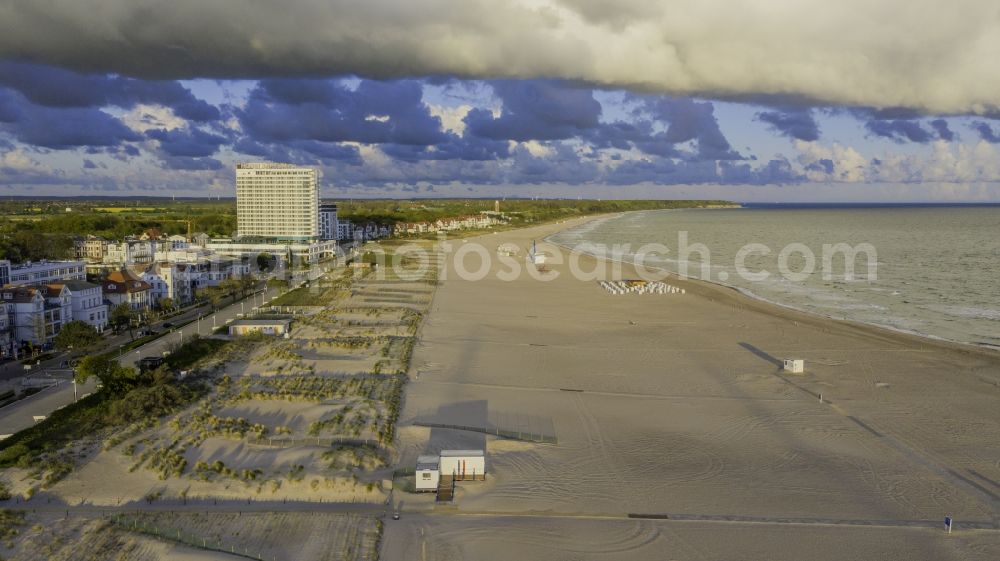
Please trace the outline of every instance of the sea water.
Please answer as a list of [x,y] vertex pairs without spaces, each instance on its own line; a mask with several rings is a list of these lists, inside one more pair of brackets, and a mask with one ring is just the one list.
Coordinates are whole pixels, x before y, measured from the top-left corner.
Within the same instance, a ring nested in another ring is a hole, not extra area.
[[[601,256],[635,260],[641,246],[659,243],[670,251],[646,253],[641,258],[645,264],[678,273],[686,266],[688,276],[731,286],[760,299],[820,315],[857,321],[947,340],[1000,347],[1000,206],[877,206],[821,207],[765,206],[734,209],[699,209],[639,212],[602,218],[552,236],[550,241]],[[842,255],[833,254],[825,268],[822,248],[836,244],[874,248],[877,265],[870,270],[867,252],[856,254],[853,278]],[[740,260],[744,267],[737,269],[737,255],[750,244],[758,244]],[[809,275],[808,255],[814,254],[813,272]],[[779,267],[779,260],[784,250],[786,267]],[[621,255],[611,255],[616,244]]]

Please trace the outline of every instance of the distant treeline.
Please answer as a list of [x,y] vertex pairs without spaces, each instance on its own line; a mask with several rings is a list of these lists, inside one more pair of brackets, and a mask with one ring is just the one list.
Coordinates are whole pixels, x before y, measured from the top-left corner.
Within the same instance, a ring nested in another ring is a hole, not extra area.
[[[500,211],[512,218],[515,223],[531,223],[565,219],[585,215],[631,211],[706,207],[711,206],[727,206],[737,204],[728,201],[714,200],[613,200],[513,199],[499,201]],[[496,201],[480,199],[446,199],[422,200],[388,200],[347,201],[338,203],[339,216],[357,222],[371,221],[386,224],[393,224],[401,222],[428,222],[494,210]]]
[[[116,203],[104,199],[92,200],[75,199],[42,201],[15,199],[0,201],[0,258],[15,261],[70,258],[73,254],[73,239],[91,234],[116,241],[154,228],[169,234],[187,234],[189,220],[192,232],[203,232],[213,237],[229,237],[237,231],[235,200],[157,200]],[[429,222],[495,210],[495,200],[479,199],[384,200],[338,201],[339,216],[357,223],[370,222],[393,224],[404,222]],[[729,201],[664,200],[543,200],[514,199],[500,201],[500,210],[511,218],[514,225],[551,221],[601,213],[732,205]]]
[[73,254],[73,239],[90,235],[100,236],[111,240],[119,240],[154,228],[169,234],[187,234],[189,220],[192,232],[203,232],[216,237],[231,236],[236,230],[235,201],[172,201],[140,202],[124,205],[103,201],[75,200],[37,201],[15,200],[0,201],[0,258],[16,261],[70,258]]

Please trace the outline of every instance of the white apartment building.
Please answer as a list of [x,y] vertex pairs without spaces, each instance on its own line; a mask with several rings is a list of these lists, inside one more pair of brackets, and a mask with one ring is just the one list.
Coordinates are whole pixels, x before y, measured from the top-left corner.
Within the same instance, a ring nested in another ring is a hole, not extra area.
[[46,286],[51,290],[63,285],[69,293],[71,304],[71,312],[66,321],[82,321],[91,325],[99,332],[103,332],[108,325],[108,307],[105,303],[101,286],[84,281],[72,280],[50,283]]
[[27,262],[23,264],[10,266],[9,279],[8,283],[14,285],[41,284],[62,280],[86,280],[85,261],[39,261],[37,262]]
[[177,264],[190,264],[203,278],[205,282],[198,286],[216,285],[221,281],[232,278],[240,278],[251,273],[250,259],[237,259],[232,255],[223,255],[211,250],[201,247],[190,247],[190,248],[161,253],[161,260]]
[[18,347],[23,343],[30,343],[38,345],[45,343],[45,298],[41,290],[33,287],[16,286],[18,287],[4,287],[0,292],[7,314],[10,319],[11,340],[14,346]]
[[179,250],[187,248],[190,246],[190,243],[186,237],[181,235],[170,235],[166,240],[165,245],[165,249],[174,250]]
[[63,325],[72,320],[72,293],[63,283],[49,283],[42,286],[37,287],[42,293],[45,299],[45,341],[51,341],[59,332]]
[[186,305],[194,301],[197,291],[208,286],[218,286],[223,280],[240,278],[250,273],[250,263],[213,254],[205,256],[196,251],[167,252],[170,257],[166,260],[155,263],[142,275],[142,279],[151,286],[150,297],[151,303],[156,304],[164,298],[170,298],[175,305]]
[[236,166],[237,217],[238,238],[264,238],[303,241],[320,238],[318,183],[318,169],[289,164],[269,163],[243,163]]
[[334,240],[338,239],[338,228],[337,205],[334,203],[325,203],[320,205],[319,210],[320,238],[324,240]]
[[8,316],[13,346],[18,347],[26,343],[38,346],[51,342],[65,324],[72,320],[72,296],[70,291],[62,282],[37,286],[10,286],[0,289],[0,298],[3,302]]
[[186,264],[167,262],[159,262],[154,264],[142,275],[142,279],[150,285],[150,299],[153,304],[159,304],[163,299],[168,298],[177,306],[183,306],[192,302],[195,296],[197,281],[197,275],[192,275],[192,267]]
[[137,264],[146,264],[151,263],[157,259],[157,242],[152,240],[130,240],[115,243],[111,243],[106,246],[103,262],[107,264],[119,266],[125,266]]
[[102,286],[104,297],[108,304],[113,307],[122,304],[127,304],[134,310],[145,310],[152,304],[150,295],[151,289],[150,285],[128,269],[122,269],[108,275]]
[[80,240],[75,241],[76,257],[89,263],[102,263],[110,242],[103,238],[96,236],[89,235],[85,238]]

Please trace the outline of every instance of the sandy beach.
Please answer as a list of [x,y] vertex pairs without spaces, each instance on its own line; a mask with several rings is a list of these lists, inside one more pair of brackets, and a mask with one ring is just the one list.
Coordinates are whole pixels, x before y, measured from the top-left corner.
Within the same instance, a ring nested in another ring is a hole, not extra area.
[[[1000,355],[996,353],[808,315],[757,301],[719,285],[668,279],[685,294],[611,295],[594,281],[578,281],[570,273],[565,250],[548,243],[538,244],[551,258],[543,282],[525,274],[512,281],[498,280],[497,247],[512,243],[522,248],[578,221],[450,242],[483,244],[492,258],[492,268],[483,280],[461,280],[451,264],[435,295],[414,355],[400,430],[400,464],[412,465],[417,455],[449,448],[486,448],[489,478],[485,483],[462,483],[454,505],[436,507],[425,497],[405,498],[403,520],[387,523],[383,546],[384,559],[732,559],[751,560],[836,559],[1000,559],[1000,406]],[[551,434],[556,444],[501,440],[478,432],[416,426],[427,422]],[[780,360],[795,357],[807,361],[804,375],[781,372]],[[941,529],[945,515],[956,519],[952,535]],[[585,256],[579,262],[584,271],[601,265]],[[629,265],[621,265],[620,278],[637,278]],[[476,257],[467,258],[467,268],[477,269]]]

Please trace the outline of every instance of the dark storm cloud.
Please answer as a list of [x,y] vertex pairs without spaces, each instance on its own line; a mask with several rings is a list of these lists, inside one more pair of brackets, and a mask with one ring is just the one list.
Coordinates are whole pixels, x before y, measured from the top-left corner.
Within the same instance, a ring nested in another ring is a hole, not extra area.
[[485,161],[506,158],[510,155],[508,142],[463,136],[450,133],[445,141],[436,145],[430,146],[395,144],[387,144],[380,146],[383,152],[396,159],[411,162],[423,160],[434,161],[457,159],[475,161]]
[[224,167],[221,161],[217,159],[209,157],[197,157],[175,156],[167,154],[160,157],[161,165],[164,169],[190,171],[216,171],[220,170]]
[[895,120],[871,120],[864,124],[866,129],[874,135],[889,139],[895,142],[900,143],[907,141],[921,143],[925,143],[935,138],[931,133],[922,127],[918,121],[897,119]]
[[752,180],[748,181],[738,181],[742,183],[768,184],[779,183],[792,183],[802,181],[805,179],[802,175],[796,172],[789,161],[783,157],[769,160],[764,167],[754,170]]
[[697,149],[697,160],[731,160],[742,159],[741,155],[734,151],[721,131],[714,113],[714,107],[711,102],[694,100],[687,98],[633,97],[644,102],[638,112],[647,114],[660,121],[670,123],[662,140],[667,143],[674,144],[695,141]]
[[804,177],[795,171],[790,162],[782,157],[770,160],[762,166],[755,168],[747,162],[725,161],[718,163],[719,183],[756,185],[765,184],[784,184],[797,183],[803,181]]
[[18,107],[21,101],[15,93],[4,88],[0,88],[0,123],[10,123],[15,121],[21,116],[21,112]]
[[668,158],[681,157],[691,157],[691,154],[684,154],[676,147],[675,143],[668,139],[667,133],[662,131],[658,132],[654,130],[654,120],[644,119],[633,123],[621,121],[603,124],[589,131],[584,138],[591,147],[597,149],[607,149],[611,148],[621,150],[637,149],[645,154]]
[[65,149],[90,146],[106,147],[119,145],[124,142],[139,141],[141,137],[114,117],[96,108],[82,107],[48,107],[36,105],[27,101],[23,95],[7,90],[0,89],[0,127],[20,142],[38,147],[54,149]]
[[245,108],[235,110],[246,136],[235,144],[235,151],[285,161],[301,161],[307,153],[325,160],[346,160],[358,165],[360,156],[356,147],[340,144],[346,142],[378,145],[385,154],[399,161],[490,160],[508,157],[508,142],[456,134],[444,131],[440,119],[432,114],[424,101],[421,82],[412,80],[388,81],[361,80],[354,90],[336,80],[310,79],[263,79],[252,92]]
[[[859,3],[801,0],[791,9],[776,10],[767,2],[742,2],[737,9],[723,0],[686,0],[603,2],[596,0],[542,0],[535,2],[416,0],[293,0],[249,4],[236,0],[175,0],[168,5],[150,0],[74,0],[8,1],[0,7],[0,58],[27,60],[81,70],[160,78],[361,75],[372,77],[435,76],[534,78],[549,77],[578,80],[604,87],[699,97],[791,96],[843,106],[904,107],[929,112],[962,113],[996,106],[997,76],[993,46],[1000,31],[994,2],[971,0],[944,16],[931,3],[916,10],[905,0]],[[947,65],[947,76],[926,70],[957,60],[964,63]],[[928,64],[900,64],[901,60],[924,61]]]
[[887,107],[887,108],[864,110],[863,111],[870,114],[872,119],[883,120],[910,120],[918,118],[921,116],[919,112],[912,108],[900,107]]
[[1000,143],[1000,137],[988,123],[980,121],[972,123],[972,126],[979,135],[981,139],[991,143]]
[[854,107],[845,112],[864,122],[865,129],[871,134],[898,143],[912,142],[921,143],[926,143],[936,139],[948,141],[954,140],[955,137],[946,120],[938,118],[926,123],[930,128],[926,128],[923,120],[925,116],[913,109],[896,107],[880,109]]
[[652,130],[651,121],[646,120],[635,123],[617,121],[588,131],[586,138],[592,147],[600,149],[606,149],[611,148],[621,150],[629,150],[637,143],[646,140],[654,134]]
[[948,124],[944,119],[935,119],[929,123],[936,133],[938,138],[949,142],[954,140],[955,136]]
[[352,165],[361,165],[362,161],[359,150],[356,146],[346,145],[316,141],[295,141],[284,143],[264,143],[258,142],[248,137],[244,137],[237,140],[233,146],[233,150],[238,153],[254,156],[270,161],[293,163],[300,165],[315,165],[320,162],[327,164],[338,162],[342,162]]
[[830,175],[834,173],[835,165],[833,161],[829,159],[820,159],[806,165],[806,171],[818,171]]
[[513,151],[511,159],[513,165],[506,175],[506,181],[515,184],[566,183],[571,184],[579,184],[593,182],[601,177],[601,171],[595,163],[581,158],[579,154],[570,146],[560,143],[553,143],[548,146],[552,153],[545,156],[537,156],[533,154],[526,148],[519,146]]
[[[543,141],[579,139],[598,149],[628,150],[635,148],[646,154],[669,158],[678,157],[703,160],[740,159],[720,130],[712,103],[681,99],[654,97],[631,97],[641,105],[633,122],[618,121],[607,123],[601,121],[602,107],[594,97],[592,89],[553,80],[527,80],[523,81],[496,81],[490,83],[502,106],[499,117],[485,109],[473,109],[465,118],[467,135],[498,140]],[[678,145],[693,141],[697,151],[693,153],[679,150]]]
[[155,129],[145,132],[148,138],[159,141],[160,150],[170,156],[196,158],[210,156],[216,153],[221,145],[225,144],[228,140],[224,137],[205,132],[195,128],[188,129]]
[[764,111],[756,114],[756,119],[766,123],[773,129],[783,135],[794,139],[806,141],[815,141],[819,139],[819,126],[809,109],[796,108],[777,111]]
[[82,74],[60,68],[0,60],[0,84],[18,91],[34,104],[50,107],[97,108],[111,106],[130,108],[138,104],[154,104],[172,108],[175,114],[184,119],[201,122],[216,120],[221,116],[216,107],[194,97],[191,92],[175,81],[149,81],[123,77],[94,74]]
[[593,90],[569,87],[555,81],[543,80],[523,80],[519,81],[495,81],[490,84],[503,105],[500,116],[495,118],[490,110],[474,109],[464,119],[470,133],[475,136],[497,140],[552,140],[573,138],[598,125],[602,106],[593,96]]
[[300,163],[293,158],[291,153],[284,145],[278,145],[262,143],[256,141],[249,137],[242,137],[235,142],[232,147],[233,151],[237,153],[257,157],[268,161],[292,163]]
[[307,153],[325,162],[334,161],[341,161],[356,165],[360,163],[361,159],[359,150],[356,146],[316,141],[307,140],[303,141],[296,141],[289,144],[289,148]]
[[363,80],[354,91],[339,83],[313,80],[264,80],[251,94],[246,107],[235,110],[244,130],[257,141],[268,142],[311,140],[327,142],[391,143],[419,145],[433,145],[445,140],[440,119],[431,115],[427,106],[422,99],[422,85],[412,80],[386,82]]
[[669,159],[642,159],[625,161],[608,172],[604,179],[608,183],[614,185],[626,185],[646,182],[660,184],[667,182],[668,178],[672,178],[677,170],[677,163]]

